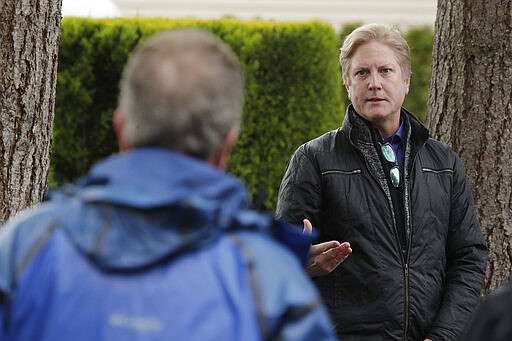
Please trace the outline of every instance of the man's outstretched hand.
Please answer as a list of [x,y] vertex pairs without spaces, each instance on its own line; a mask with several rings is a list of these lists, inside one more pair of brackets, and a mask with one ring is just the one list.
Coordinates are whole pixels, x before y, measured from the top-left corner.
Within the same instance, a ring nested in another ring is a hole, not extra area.
[[[338,241],[331,241],[312,245],[310,249],[310,258],[306,270],[310,277],[315,277],[324,276],[330,273],[352,253],[352,250],[348,242],[339,243]],[[312,223],[307,219],[303,219],[304,227],[303,232],[310,234],[312,233]]]

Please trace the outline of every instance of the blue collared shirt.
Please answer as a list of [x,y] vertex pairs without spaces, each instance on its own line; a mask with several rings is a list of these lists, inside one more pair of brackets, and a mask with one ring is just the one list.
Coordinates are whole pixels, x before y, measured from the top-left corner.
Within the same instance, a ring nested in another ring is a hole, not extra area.
[[402,119],[399,127],[397,131],[392,135],[385,139],[384,140],[385,142],[389,142],[394,150],[397,157],[397,163],[400,169],[403,169],[403,160],[404,156],[403,147],[403,140],[405,132],[404,124],[404,120]]

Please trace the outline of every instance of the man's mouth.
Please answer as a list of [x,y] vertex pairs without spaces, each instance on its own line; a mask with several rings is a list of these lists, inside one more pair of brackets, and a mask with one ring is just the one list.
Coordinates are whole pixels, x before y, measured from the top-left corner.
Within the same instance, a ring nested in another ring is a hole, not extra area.
[[386,100],[382,98],[370,98],[366,101],[370,102],[374,102],[374,103],[376,102],[380,102]]

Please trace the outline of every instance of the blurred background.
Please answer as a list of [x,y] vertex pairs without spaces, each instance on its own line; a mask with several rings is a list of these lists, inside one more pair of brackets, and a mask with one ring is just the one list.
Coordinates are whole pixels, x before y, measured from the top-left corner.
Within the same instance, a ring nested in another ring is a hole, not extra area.
[[[392,25],[400,29],[411,48],[412,71],[411,88],[404,105],[421,120],[425,120],[430,81],[437,0],[161,0],[63,0],[63,17],[59,57],[50,182],[51,187],[73,181],[98,160],[119,151],[112,127],[112,114],[116,107],[116,96],[122,69],[131,51],[140,39],[157,30],[182,25],[193,25],[207,29],[220,37],[232,47],[241,60],[247,79],[242,133],[231,155],[227,170],[242,179],[248,186],[253,209],[274,212],[280,182],[289,157],[300,144],[340,126],[349,100],[342,84],[338,61],[338,49],[346,35],[361,24],[374,22]],[[224,18],[239,19],[219,23]],[[126,19],[108,20],[121,17]],[[82,20],[89,18],[100,20]]]
[[117,17],[153,17],[215,19],[227,17],[232,17],[245,20],[256,19],[284,21],[304,21],[316,19],[331,23],[337,31],[345,24],[355,22],[364,23],[376,22],[394,25],[404,29],[414,26],[433,26],[435,20],[437,0],[314,0],[225,0],[221,1],[211,0],[63,0],[63,17],[89,17],[94,18]]

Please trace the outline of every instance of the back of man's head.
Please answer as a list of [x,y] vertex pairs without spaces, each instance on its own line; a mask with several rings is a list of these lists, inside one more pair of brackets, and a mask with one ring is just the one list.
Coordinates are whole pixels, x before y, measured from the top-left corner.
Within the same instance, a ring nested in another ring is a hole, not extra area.
[[161,32],[151,37],[136,48],[123,74],[119,106],[119,110],[123,118],[123,141],[131,147],[163,147],[202,159],[207,160],[218,150],[228,132],[240,124],[243,102],[243,75],[239,61],[227,45],[208,32],[197,29],[183,29]]

